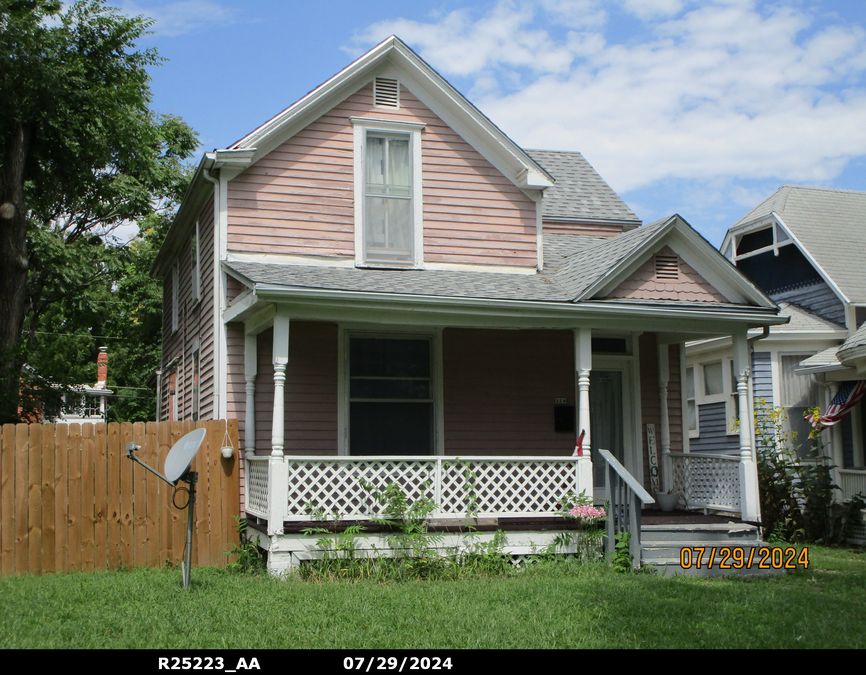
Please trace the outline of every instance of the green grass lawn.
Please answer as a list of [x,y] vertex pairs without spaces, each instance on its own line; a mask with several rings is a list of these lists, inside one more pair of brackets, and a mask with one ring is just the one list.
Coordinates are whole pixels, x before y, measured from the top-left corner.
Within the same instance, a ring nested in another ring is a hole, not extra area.
[[859,550],[835,550],[810,547],[811,567],[780,578],[726,579],[671,578],[648,574],[619,574],[599,565],[562,565],[536,569],[513,576],[452,581],[389,583],[317,583],[228,574],[212,569],[194,569],[191,592],[183,593],[179,570],[146,570],[0,578],[0,648],[344,648],[348,649],[525,648],[866,648],[866,554]]

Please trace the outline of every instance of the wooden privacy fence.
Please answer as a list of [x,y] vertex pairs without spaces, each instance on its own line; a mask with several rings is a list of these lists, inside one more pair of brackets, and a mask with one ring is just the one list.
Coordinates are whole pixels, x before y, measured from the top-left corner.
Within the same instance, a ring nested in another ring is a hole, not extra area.
[[[207,430],[206,438],[193,463],[192,470],[199,472],[192,557],[193,565],[224,565],[228,561],[224,553],[231,542],[239,543],[233,516],[239,514],[238,421],[228,420],[228,433],[235,451],[231,459],[223,459],[220,451],[226,429],[226,421],[87,424],[4,424],[0,436],[0,573],[13,574],[103,570],[123,567],[177,565],[182,559],[186,537],[187,512],[171,505],[175,489],[125,457],[125,446],[131,441],[142,447],[136,457],[162,473],[168,450],[180,437],[199,427]],[[176,502],[184,507],[188,495],[179,491]]]

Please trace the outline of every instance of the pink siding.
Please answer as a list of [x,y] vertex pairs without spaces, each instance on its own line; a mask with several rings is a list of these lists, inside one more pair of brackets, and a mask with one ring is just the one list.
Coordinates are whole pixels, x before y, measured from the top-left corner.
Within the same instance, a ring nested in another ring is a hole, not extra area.
[[401,109],[374,108],[371,83],[346,99],[229,183],[229,248],[233,250],[354,257],[353,158],[353,131],[349,117],[367,117],[426,124],[422,134],[424,223],[424,261],[536,266],[535,204],[511,182],[405,88],[401,86]]
[[587,236],[604,237],[611,237],[623,233],[623,225],[611,224],[585,223],[575,222],[560,221],[544,219],[543,224],[543,234],[574,234]]
[[632,276],[624,281],[606,297],[614,298],[655,299],[695,301],[702,302],[727,302],[726,298],[713,287],[697,272],[665,245],[658,253],[676,256],[679,264],[679,280],[664,280],[656,278],[654,255],[650,257]]
[[226,299],[229,304],[245,290],[249,287],[228,273],[226,276]]
[[227,365],[227,393],[226,410],[228,419],[237,419],[239,423],[239,437],[241,448],[245,447],[245,340],[244,325],[240,323],[229,323],[226,327]]
[[[337,455],[337,328],[335,324],[298,321],[290,324],[290,347],[285,390],[285,455]],[[273,331],[269,329],[258,336],[258,373],[256,381],[256,406],[257,454],[268,454],[271,450],[273,397],[274,390],[272,357]]]
[[451,455],[548,455],[570,455],[574,450],[575,434],[554,432],[554,398],[563,397],[571,405],[575,404],[573,333],[569,331],[539,330],[503,331],[448,328],[443,331],[444,377],[445,453]]
[[[192,283],[192,232],[187,238],[178,258],[178,266],[172,265],[172,272],[164,279],[163,348],[162,364],[163,368],[176,357],[178,419],[191,419],[193,412],[192,381],[193,373],[193,348],[197,339],[201,343],[200,394],[201,398],[200,419],[213,419],[214,370],[213,365],[214,342],[213,297],[214,289],[213,258],[214,230],[213,225],[213,203],[211,198],[205,204],[199,217],[201,289],[201,301],[194,301]],[[172,331],[172,276],[179,272],[178,297],[178,331]],[[164,420],[168,412],[167,384],[163,389],[161,412]],[[165,370],[163,375],[166,382],[168,374]]]
[[644,333],[639,338],[640,364],[641,425],[641,456],[643,465],[644,485],[647,490],[651,488],[648,449],[646,435],[646,424],[655,424],[657,457],[661,461],[660,426],[661,416],[657,341],[655,333]]

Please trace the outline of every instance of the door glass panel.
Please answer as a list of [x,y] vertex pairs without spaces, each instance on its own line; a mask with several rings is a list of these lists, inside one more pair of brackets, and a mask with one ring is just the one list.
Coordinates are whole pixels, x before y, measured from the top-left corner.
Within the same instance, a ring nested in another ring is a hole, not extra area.
[[606,464],[599,454],[598,449],[609,450],[624,466],[623,399],[622,371],[599,371],[593,370],[590,374],[590,412],[591,446],[595,487],[604,487],[604,472]]

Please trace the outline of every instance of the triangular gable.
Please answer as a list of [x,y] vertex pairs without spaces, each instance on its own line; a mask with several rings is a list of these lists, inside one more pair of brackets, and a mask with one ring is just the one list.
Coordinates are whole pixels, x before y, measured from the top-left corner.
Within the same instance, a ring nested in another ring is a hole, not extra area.
[[472,146],[504,175],[520,188],[543,189],[553,184],[553,178],[522,149],[397,37],[391,36],[294,104],[231,146],[230,151],[255,150],[252,163],[271,151],[332,107],[371,82],[375,76],[396,77],[403,81],[418,99]]
[[[637,287],[641,287],[641,268],[648,264],[654,265],[654,255],[667,247],[684,265],[681,269],[689,268],[689,285],[683,287],[684,292],[700,293],[704,302],[718,302],[772,308],[777,306],[759,290],[678,214],[665,220],[647,225],[652,236],[642,237],[627,254],[622,256],[593,283],[581,292],[575,300],[607,299],[623,285],[621,292],[634,292]],[[638,229],[620,237],[635,237],[643,228]]]
[[668,246],[664,246],[659,251],[647,257],[646,261],[630,276],[606,296],[607,299],[668,300],[700,302],[727,302],[726,297],[717,290],[680,256]]

